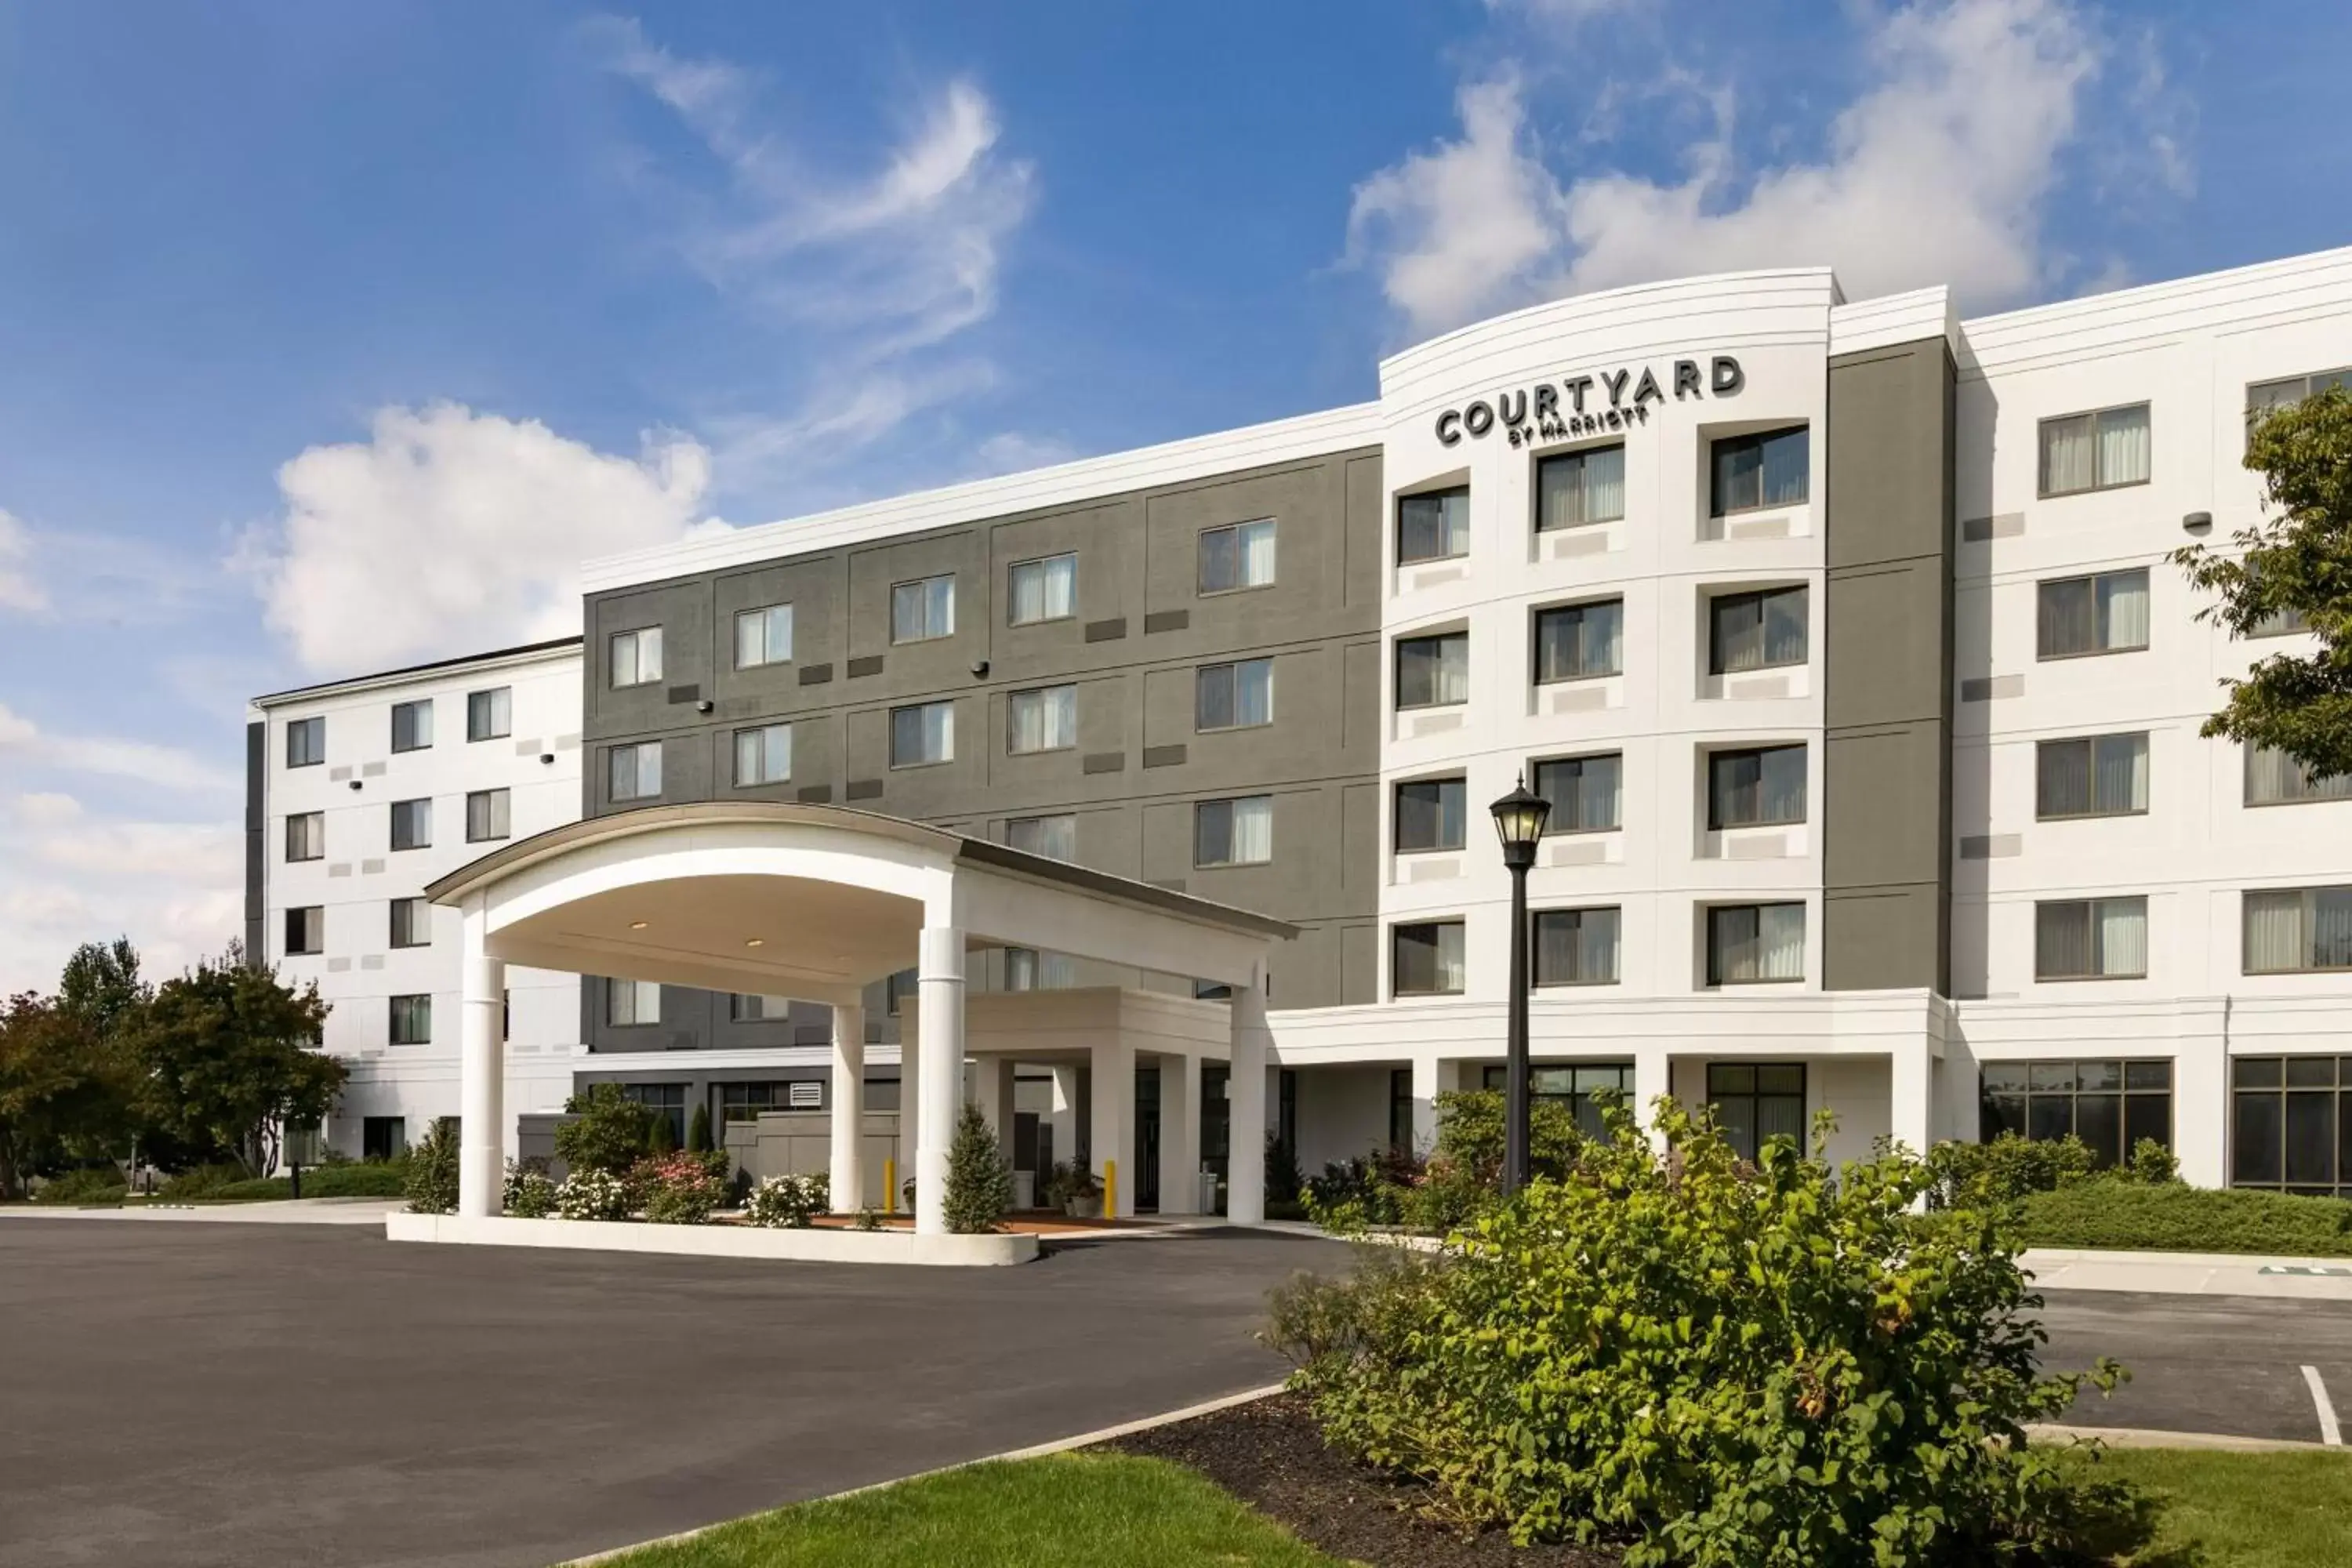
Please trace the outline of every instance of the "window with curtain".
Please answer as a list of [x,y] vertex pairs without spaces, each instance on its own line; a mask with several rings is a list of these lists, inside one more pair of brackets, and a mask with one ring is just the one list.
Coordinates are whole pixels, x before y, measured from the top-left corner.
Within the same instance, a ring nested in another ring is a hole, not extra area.
[[322,716],[287,721],[285,729],[285,765],[289,768],[320,765],[325,762],[325,721]]
[[1276,524],[1271,519],[1203,531],[1198,538],[1198,592],[1204,595],[1271,585],[1276,580]]
[[2352,1198],[2352,1056],[2238,1057],[2232,1060],[2231,1185],[2284,1191],[2304,1195]]
[[1394,803],[1394,846],[1398,853],[1460,850],[1465,847],[1466,830],[1466,782],[1458,778],[1412,781],[1397,784]]
[[751,1022],[783,1021],[789,1017],[790,1001],[787,997],[757,994],[730,994],[730,1021],[740,1023]]
[[1004,948],[1006,990],[1017,992],[1069,988],[1076,984],[1076,965],[1067,955],[1020,947]]
[[1069,749],[1076,745],[1076,685],[1065,685],[1015,691],[1007,696],[1008,751],[1013,755]]
[[951,574],[944,574],[895,584],[892,589],[892,643],[902,644],[949,637],[955,630],[955,577]]
[[661,1019],[661,988],[658,983],[609,978],[606,982],[606,1024],[614,1026],[640,1026],[658,1024]]
[[1273,808],[1271,796],[1260,795],[1195,803],[1195,866],[1206,868],[1263,864],[1270,862],[1273,828]]
[[467,739],[469,742],[508,737],[511,732],[512,689],[509,686],[467,693]]
[[1759,509],[1804,504],[1808,498],[1810,455],[1809,428],[1801,427],[1723,438],[1712,442],[1712,514],[1718,517]]
[[[1630,1106],[1635,1092],[1634,1065],[1628,1063],[1580,1063],[1572,1065],[1532,1066],[1529,1073],[1530,1099],[1562,1105],[1574,1117],[1579,1129],[1591,1138],[1605,1136],[1603,1106],[1611,1101]],[[1482,1089],[1500,1094],[1507,1089],[1507,1066],[1488,1063],[1482,1068]]]
[[1465,486],[1398,498],[1398,561],[1402,564],[1466,556],[1470,549],[1469,513],[1469,489]]
[[608,638],[608,668],[611,686],[616,689],[660,682],[663,677],[663,629],[658,626],[615,633]]
[[1613,984],[1619,979],[1620,910],[1614,907],[1538,910],[1532,916],[1533,982],[1538,987]]
[[1708,1101],[1727,1143],[1740,1159],[1754,1163],[1769,1139],[1786,1137],[1804,1148],[1807,1132],[1805,1111],[1806,1068],[1802,1063],[1714,1062],[1706,1066]]
[[2006,1132],[2033,1141],[2056,1141],[2074,1135],[2088,1146],[2101,1169],[2120,1165],[2139,1140],[2151,1137],[2168,1149],[2172,1143],[2173,1064],[2169,1059],[2025,1060],[1984,1063],[1980,1075],[1980,1139],[1989,1141]]
[[432,1039],[432,996],[428,994],[393,994],[389,999],[389,1043],[395,1046],[430,1044]]
[[1806,818],[1807,747],[1798,744],[1715,752],[1709,755],[1709,829],[1716,830],[1803,823]]
[[1622,674],[1623,606],[1622,599],[1610,599],[1538,611],[1535,617],[1536,681],[1540,684]]
[[1051,557],[1013,563],[1008,573],[1009,624],[1019,626],[1074,617],[1076,555],[1067,552]]
[[1707,910],[1706,975],[1709,985],[1798,982],[1804,978],[1805,906],[1801,902],[1717,906]]
[[1460,994],[1466,984],[1463,921],[1458,921],[1400,924],[1392,930],[1392,993],[1397,995]]
[[469,843],[499,840],[510,837],[510,791],[505,788],[469,792],[466,798],[467,838]]
[[2145,977],[2147,971],[2147,900],[2144,895],[2092,900],[2038,902],[2035,927],[2036,978],[2043,981]]
[[323,812],[289,814],[286,819],[285,859],[289,862],[316,860],[323,858],[325,831]]
[[733,617],[735,668],[742,669],[792,661],[793,655],[794,614],[793,605],[780,604],[738,611]]
[[1076,817],[1074,814],[1058,814],[1010,820],[1006,825],[1008,845],[1013,848],[1063,861],[1076,861]]
[[2251,384],[2247,390],[2246,425],[2250,430],[2271,413],[2291,406],[2314,395],[2327,388],[2352,386],[2352,368],[2342,368]]
[[391,900],[389,908],[389,945],[394,948],[428,947],[431,943],[430,905],[422,898],[403,898]]
[[2352,970],[2352,887],[2335,887],[2250,890],[2243,895],[2243,973],[2250,974]]
[[2148,745],[2146,732],[2137,732],[2042,742],[2037,745],[2037,817],[2042,820],[2139,814],[2148,810]]
[[2048,498],[2147,482],[2151,469],[2149,405],[2140,404],[2041,421],[2040,429],[2040,495]]
[[951,761],[954,753],[953,719],[954,706],[951,700],[899,707],[891,710],[890,767],[898,768],[929,765]]
[[1547,836],[1615,830],[1621,826],[1622,753],[1612,752],[1540,761],[1534,765],[1535,793],[1552,804],[1546,826]]
[[390,847],[396,851],[430,847],[432,841],[431,816],[431,800],[427,798],[393,802],[390,808]]
[[1806,588],[1798,586],[1757,592],[1717,595],[1709,599],[1710,673],[1724,675],[1806,663],[1808,657],[1808,596]]
[[656,741],[612,748],[608,753],[609,794],[614,803],[659,797],[662,788],[662,744]]
[[1196,731],[1201,732],[1262,726],[1272,723],[1273,659],[1256,658],[1200,666],[1196,675]]
[[284,952],[289,955],[309,955],[322,952],[324,946],[324,908],[318,906],[288,908],[284,912]]
[[393,704],[391,710],[391,751],[400,752],[430,748],[434,742],[434,702],[428,699]]
[[2047,659],[2141,650],[2149,645],[2149,579],[2146,568],[2042,582],[2038,586],[2038,658]]
[[2244,804],[2250,806],[2297,804],[2352,799],[2352,774],[2316,775],[2289,753],[2272,748],[2250,746],[2244,748]]
[[1437,636],[1400,639],[1396,645],[1396,700],[1399,710],[1459,704],[1468,701],[1468,634],[1453,633]]
[[1538,531],[1541,532],[1620,520],[1624,516],[1624,447],[1620,444],[1543,458],[1537,462]]
[[792,776],[793,731],[791,724],[774,724],[736,731],[733,737],[733,782],[738,788],[789,782]]

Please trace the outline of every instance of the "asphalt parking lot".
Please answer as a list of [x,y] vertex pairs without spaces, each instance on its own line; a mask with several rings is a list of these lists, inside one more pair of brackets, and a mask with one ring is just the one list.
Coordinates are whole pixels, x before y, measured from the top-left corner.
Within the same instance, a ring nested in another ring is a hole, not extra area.
[[1214,1231],[1075,1248],[1024,1268],[978,1270],[818,1266],[391,1244],[368,1228],[58,1220],[0,1223],[0,1563],[9,1568],[400,1565],[404,1568],[527,1568],[862,1484],[1085,1432],[1279,1380],[1286,1366],[1251,1340],[1266,1289],[1298,1268],[1344,1266],[1346,1253],[1329,1242],[1268,1233]]
[[2317,1404],[2304,1368],[2311,1367],[2341,1422],[2352,1420],[2352,1302],[2075,1291],[2052,1291],[2042,1317],[2051,1335],[2042,1363],[2052,1372],[2085,1368],[2102,1353],[2126,1364],[2133,1378],[2109,1400],[2090,1394],[2078,1401],[2068,1422],[2084,1426],[2122,1426],[2315,1442],[2323,1438]]

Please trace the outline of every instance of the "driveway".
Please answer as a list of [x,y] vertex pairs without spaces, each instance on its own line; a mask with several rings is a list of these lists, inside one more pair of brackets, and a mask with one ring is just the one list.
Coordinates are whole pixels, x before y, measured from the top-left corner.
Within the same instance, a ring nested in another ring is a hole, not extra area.
[[1251,1340],[1267,1289],[1301,1267],[1345,1268],[1348,1254],[1331,1243],[1286,1235],[1220,1230],[1075,1247],[1024,1268],[973,1270],[776,1264],[393,1244],[357,1227],[57,1221],[0,1225],[0,1563],[7,1568],[404,1565],[409,1568],[530,1568],[787,1502],[1105,1426],[1278,1380],[1286,1365]]
[[2042,1361],[2052,1371],[2082,1370],[2104,1354],[2124,1363],[2133,1377],[2110,1401],[2086,1394],[2065,1419],[2074,1425],[2147,1428],[2317,1442],[2325,1437],[2318,1400],[2324,1395],[2342,1425],[2352,1418],[2352,1302],[2053,1290],[2041,1317],[2051,1336]]

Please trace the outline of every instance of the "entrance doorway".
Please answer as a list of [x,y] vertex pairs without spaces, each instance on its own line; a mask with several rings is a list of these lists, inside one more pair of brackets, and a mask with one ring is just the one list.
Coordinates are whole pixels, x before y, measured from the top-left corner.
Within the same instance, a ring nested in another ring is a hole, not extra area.
[[1160,1074],[1158,1068],[1139,1066],[1135,1073],[1135,1141],[1137,1170],[1132,1175],[1135,1208],[1157,1212],[1160,1204]]

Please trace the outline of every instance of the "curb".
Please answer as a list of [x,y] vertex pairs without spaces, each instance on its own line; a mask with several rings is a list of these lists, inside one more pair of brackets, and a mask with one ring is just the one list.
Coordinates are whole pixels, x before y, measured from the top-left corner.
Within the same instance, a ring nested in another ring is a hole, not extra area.
[[2025,1427],[2030,1438],[2040,1443],[2095,1440],[2112,1448],[2150,1448],[2254,1453],[2270,1452],[2341,1452],[2322,1443],[2299,1440],[2265,1438],[2227,1434],[2182,1432],[2157,1429],[2078,1426],[2060,1424],[2035,1424]]

